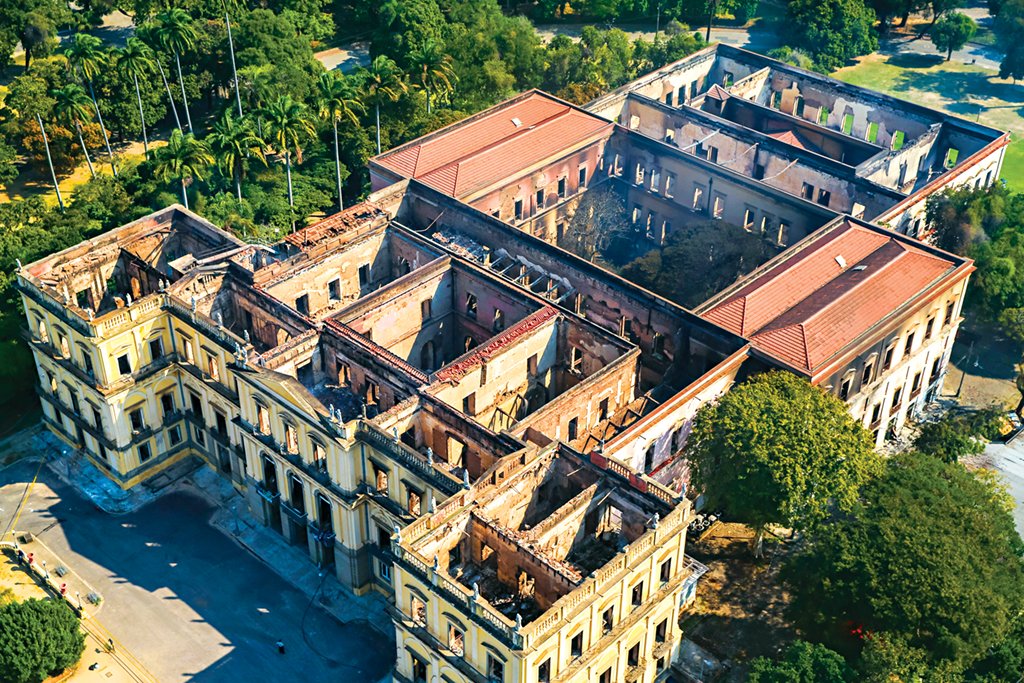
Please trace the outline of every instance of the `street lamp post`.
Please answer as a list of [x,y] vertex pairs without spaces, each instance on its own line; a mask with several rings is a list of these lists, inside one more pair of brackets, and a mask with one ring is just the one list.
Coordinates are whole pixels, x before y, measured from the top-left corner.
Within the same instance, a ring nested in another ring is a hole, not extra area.
[[80,593],[81,592],[77,591],[75,593],[77,599],[79,611],[82,611],[83,608],[82,605]]
[[47,580],[49,580],[49,575],[47,567],[47,564],[45,560],[41,560],[41,565],[43,569],[46,581]]

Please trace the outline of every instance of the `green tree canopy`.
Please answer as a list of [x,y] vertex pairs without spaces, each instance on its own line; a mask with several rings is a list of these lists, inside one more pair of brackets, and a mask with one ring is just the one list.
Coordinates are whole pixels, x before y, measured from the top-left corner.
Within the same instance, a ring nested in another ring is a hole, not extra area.
[[793,46],[802,49],[811,54],[818,66],[829,72],[841,67],[850,59],[875,51],[879,45],[874,31],[875,13],[860,0],[792,0],[787,7],[788,25],[792,32]]
[[732,388],[715,404],[705,405],[698,411],[684,451],[691,468],[691,483],[706,496],[711,507],[723,507],[734,517],[758,528],[758,542],[765,526],[775,522],[798,528],[812,527],[826,519],[835,509],[849,510],[857,503],[859,487],[880,469],[878,455],[873,451],[870,433],[852,419],[844,402],[812,385],[806,379],[784,371],[772,371],[755,376]]
[[947,413],[938,420],[922,424],[914,442],[915,449],[924,454],[934,456],[949,462],[956,462],[959,458],[980,453],[984,450],[986,444],[999,436],[1002,419],[999,408],[992,408],[987,410]]
[[843,683],[854,680],[853,673],[843,657],[838,653],[820,644],[814,644],[798,640],[788,646],[780,659],[774,660],[764,657],[759,657],[751,662],[749,674],[747,679],[748,683]]
[[950,60],[953,51],[961,48],[974,37],[977,30],[977,25],[974,20],[965,14],[958,12],[952,12],[944,15],[937,20],[930,33],[931,39],[937,50],[946,51],[946,61]]
[[53,674],[62,671],[78,662],[84,649],[84,635],[79,626],[78,618],[63,601],[30,599],[24,602],[14,602],[0,606],[0,679],[8,683],[38,683]]
[[1016,532],[1010,511],[1012,504],[991,475],[976,475],[961,466],[913,453],[889,459],[885,473],[862,488],[862,500],[846,516],[813,530],[807,547],[788,564],[785,574],[794,591],[793,612],[817,633],[825,634],[840,647],[851,645],[840,633],[849,629],[861,629],[868,634],[887,633],[890,640],[923,652],[929,666],[961,671],[1005,638],[1024,606],[1024,543]]

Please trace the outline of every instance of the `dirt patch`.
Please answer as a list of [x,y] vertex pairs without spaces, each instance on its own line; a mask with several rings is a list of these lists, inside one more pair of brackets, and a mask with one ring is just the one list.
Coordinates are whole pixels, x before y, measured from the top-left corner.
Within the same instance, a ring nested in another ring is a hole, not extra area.
[[[751,543],[754,533],[748,526],[734,523],[720,523],[700,542],[688,543],[688,553],[709,568],[698,584],[696,602],[684,627],[688,637],[720,658],[738,664],[759,656],[774,655],[797,635],[784,613],[791,597],[783,588],[779,573],[783,560],[792,550],[792,544],[787,542],[765,542],[765,558],[756,559],[752,556]],[[733,674],[737,675],[742,667],[733,666]]]

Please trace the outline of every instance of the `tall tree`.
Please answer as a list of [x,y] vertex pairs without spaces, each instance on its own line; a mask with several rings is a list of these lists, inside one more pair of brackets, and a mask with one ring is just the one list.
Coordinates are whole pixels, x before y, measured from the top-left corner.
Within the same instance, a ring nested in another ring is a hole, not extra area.
[[418,48],[409,54],[408,58],[415,83],[425,91],[428,115],[432,110],[432,94],[446,94],[452,91],[456,77],[453,69],[451,56],[445,53],[440,44],[434,40],[427,40]]
[[407,89],[402,73],[395,62],[387,56],[379,55],[372,60],[369,68],[362,68],[357,72],[361,78],[366,98],[374,106],[375,112],[376,138],[377,155],[382,152],[381,143],[381,131],[380,114],[381,104],[385,102],[395,102]]
[[265,143],[256,133],[249,119],[236,117],[227,109],[221,118],[215,123],[211,132],[206,138],[215,161],[225,176],[232,178],[236,188],[237,199],[242,200],[241,183],[246,161],[252,157],[266,165],[266,159],[264,149]]
[[[136,32],[136,36],[148,46],[151,51],[162,48],[157,29],[157,25],[151,22],[140,26]],[[175,102],[162,64],[160,58],[154,58],[154,61],[160,75],[177,128],[182,131],[182,126]]]
[[182,197],[185,208],[189,208],[187,189],[193,178],[202,180],[203,174],[214,161],[205,142],[196,138],[192,133],[184,133],[180,130],[173,130],[167,145],[158,149],[155,154],[154,175],[163,182],[180,181]]
[[358,114],[365,111],[350,80],[336,71],[323,72],[318,82],[318,113],[322,119],[331,122],[333,129],[333,134],[339,211],[344,209],[342,193],[342,168],[340,158],[338,127],[339,121],[346,120],[355,126],[359,125]]
[[82,123],[88,121],[92,115],[92,110],[90,97],[81,86],[76,83],[71,83],[61,88],[53,89],[50,94],[55,99],[54,113],[61,124],[76,131],[78,139],[92,177],[96,175],[82,132]]
[[848,60],[874,51],[879,45],[874,31],[875,13],[860,0],[793,0],[787,7],[788,26],[792,29],[791,37],[793,45],[811,54],[819,67],[827,71],[832,71],[844,65]]
[[245,66],[239,70],[239,89],[241,97],[250,113],[255,119],[258,134],[263,137],[263,110],[275,93],[273,67],[269,64]]
[[[1007,636],[1024,609],[1024,543],[1016,531],[1011,511],[1013,504],[992,473],[967,471],[962,465],[912,453],[887,460],[885,474],[862,488],[862,499],[850,513],[812,531],[807,547],[787,566],[786,576],[794,591],[794,610],[816,634],[837,639],[849,628],[873,634],[889,634],[893,642],[924,652],[930,666],[962,671]],[[942,680],[964,680],[956,676]]]
[[172,7],[159,13],[156,18],[156,35],[164,49],[171,51],[174,57],[180,85],[184,110],[189,131],[193,130],[186,93],[180,57],[182,53],[192,49],[197,39],[197,33],[189,13],[180,7]]
[[1004,57],[1000,65],[1000,78],[1011,78],[1015,81],[1024,77],[1024,0],[1003,0],[1000,4],[999,11],[994,19],[993,26],[1000,46],[1004,53]]
[[972,18],[960,12],[952,12],[946,14],[937,20],[931,31],[930,38],[936,49],[946,52],[946,61],[950,60],[953,51],[960,49],[973,38],[977,30],[977,25]]
[[145,157],[149,156],[147,131],[146,130],[145,116],[139,82],[139,77],[145,78],[154,72],[155,61],[151,49],[138,38],[133,37],[128,39],[124,48],[118,53],[116,63],[119,70],[132,78],[138,104]]
[[60,190],[59,185],[53,163],[48,140],[46,133],[44,124],[41,117],[37,112],[36,118],[44,144],[46,156],[52,179],[56,196],[61,210],[63,211],[65,207]]
[[771,371],[754,377],[733,388],[715,404],[704,405],[697,413],[684,451],[691,468],[691,482],[712,507],[724,507],[737,518],[756,527],[755,554],[760,554],[760,544],[768,524],[780,523],[793,528],[810,528],[826,519],[835,509],[848,510],[856,503],[860,486],[881,468],[868,432],[853,420],[843,402],[800,377],[786,371]]
[[57,28],[71,23],[72,15],[69,6],[60,0],[0,0],[0,69],[5,68],[9,63],[16,46],[20,42],[24,49],[25,69],[29,70],[33,58],[49,54],[57,44],[56,35]]
[[294,207],[294,201],[291,168],[292,151],[294,150],[297,164],[302,162],[302,142],[315,134],[315,128],[308,116],[304,105],[293,100],[290,95],[281,95],[278,99],[270,103],[264,111],[265,124],[269,141],[277,153],[283,154],[286,165],[289,205]]
[[109,139],[95,93],[93,85],[94,78],[101,73],[110,63],[110,55],[104,48],[101,40],[95,36],[79,33],[74,36],[70,46],[65,52],[69,67],[78,73],[88,86],[90,95],[108,154],[109,160],[113,174],[117,177],[117,171]]

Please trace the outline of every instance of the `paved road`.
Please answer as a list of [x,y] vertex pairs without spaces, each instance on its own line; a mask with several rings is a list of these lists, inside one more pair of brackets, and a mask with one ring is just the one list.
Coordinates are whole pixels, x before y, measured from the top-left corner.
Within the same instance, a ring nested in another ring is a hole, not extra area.
[[1018,532],[1024,537],[1024,437],[1020,437],[1013,445],[989,444],[984,454],[991,464],[1002,476],[1007,485],[1009,491],[1016,503],[1014,517]]
[[[309,608],[309,599],[207,522],[214,510],[207,500],[186,492],[172,492],[132,514],[116,517],[102,513],[44,467],[17,527],[35,533],[105,597],[96,617],[161,681],[279,681],[300,680],[376,681],[386,673],[394,656],[394,645],[366,624],[341,624],[316,607]],[[35,471],[35,463],[22,462],[0,471],[0,529],[6,527],[24,490]],[[279,656],[273,645],[277,637],[285,640],[287,653]]]

